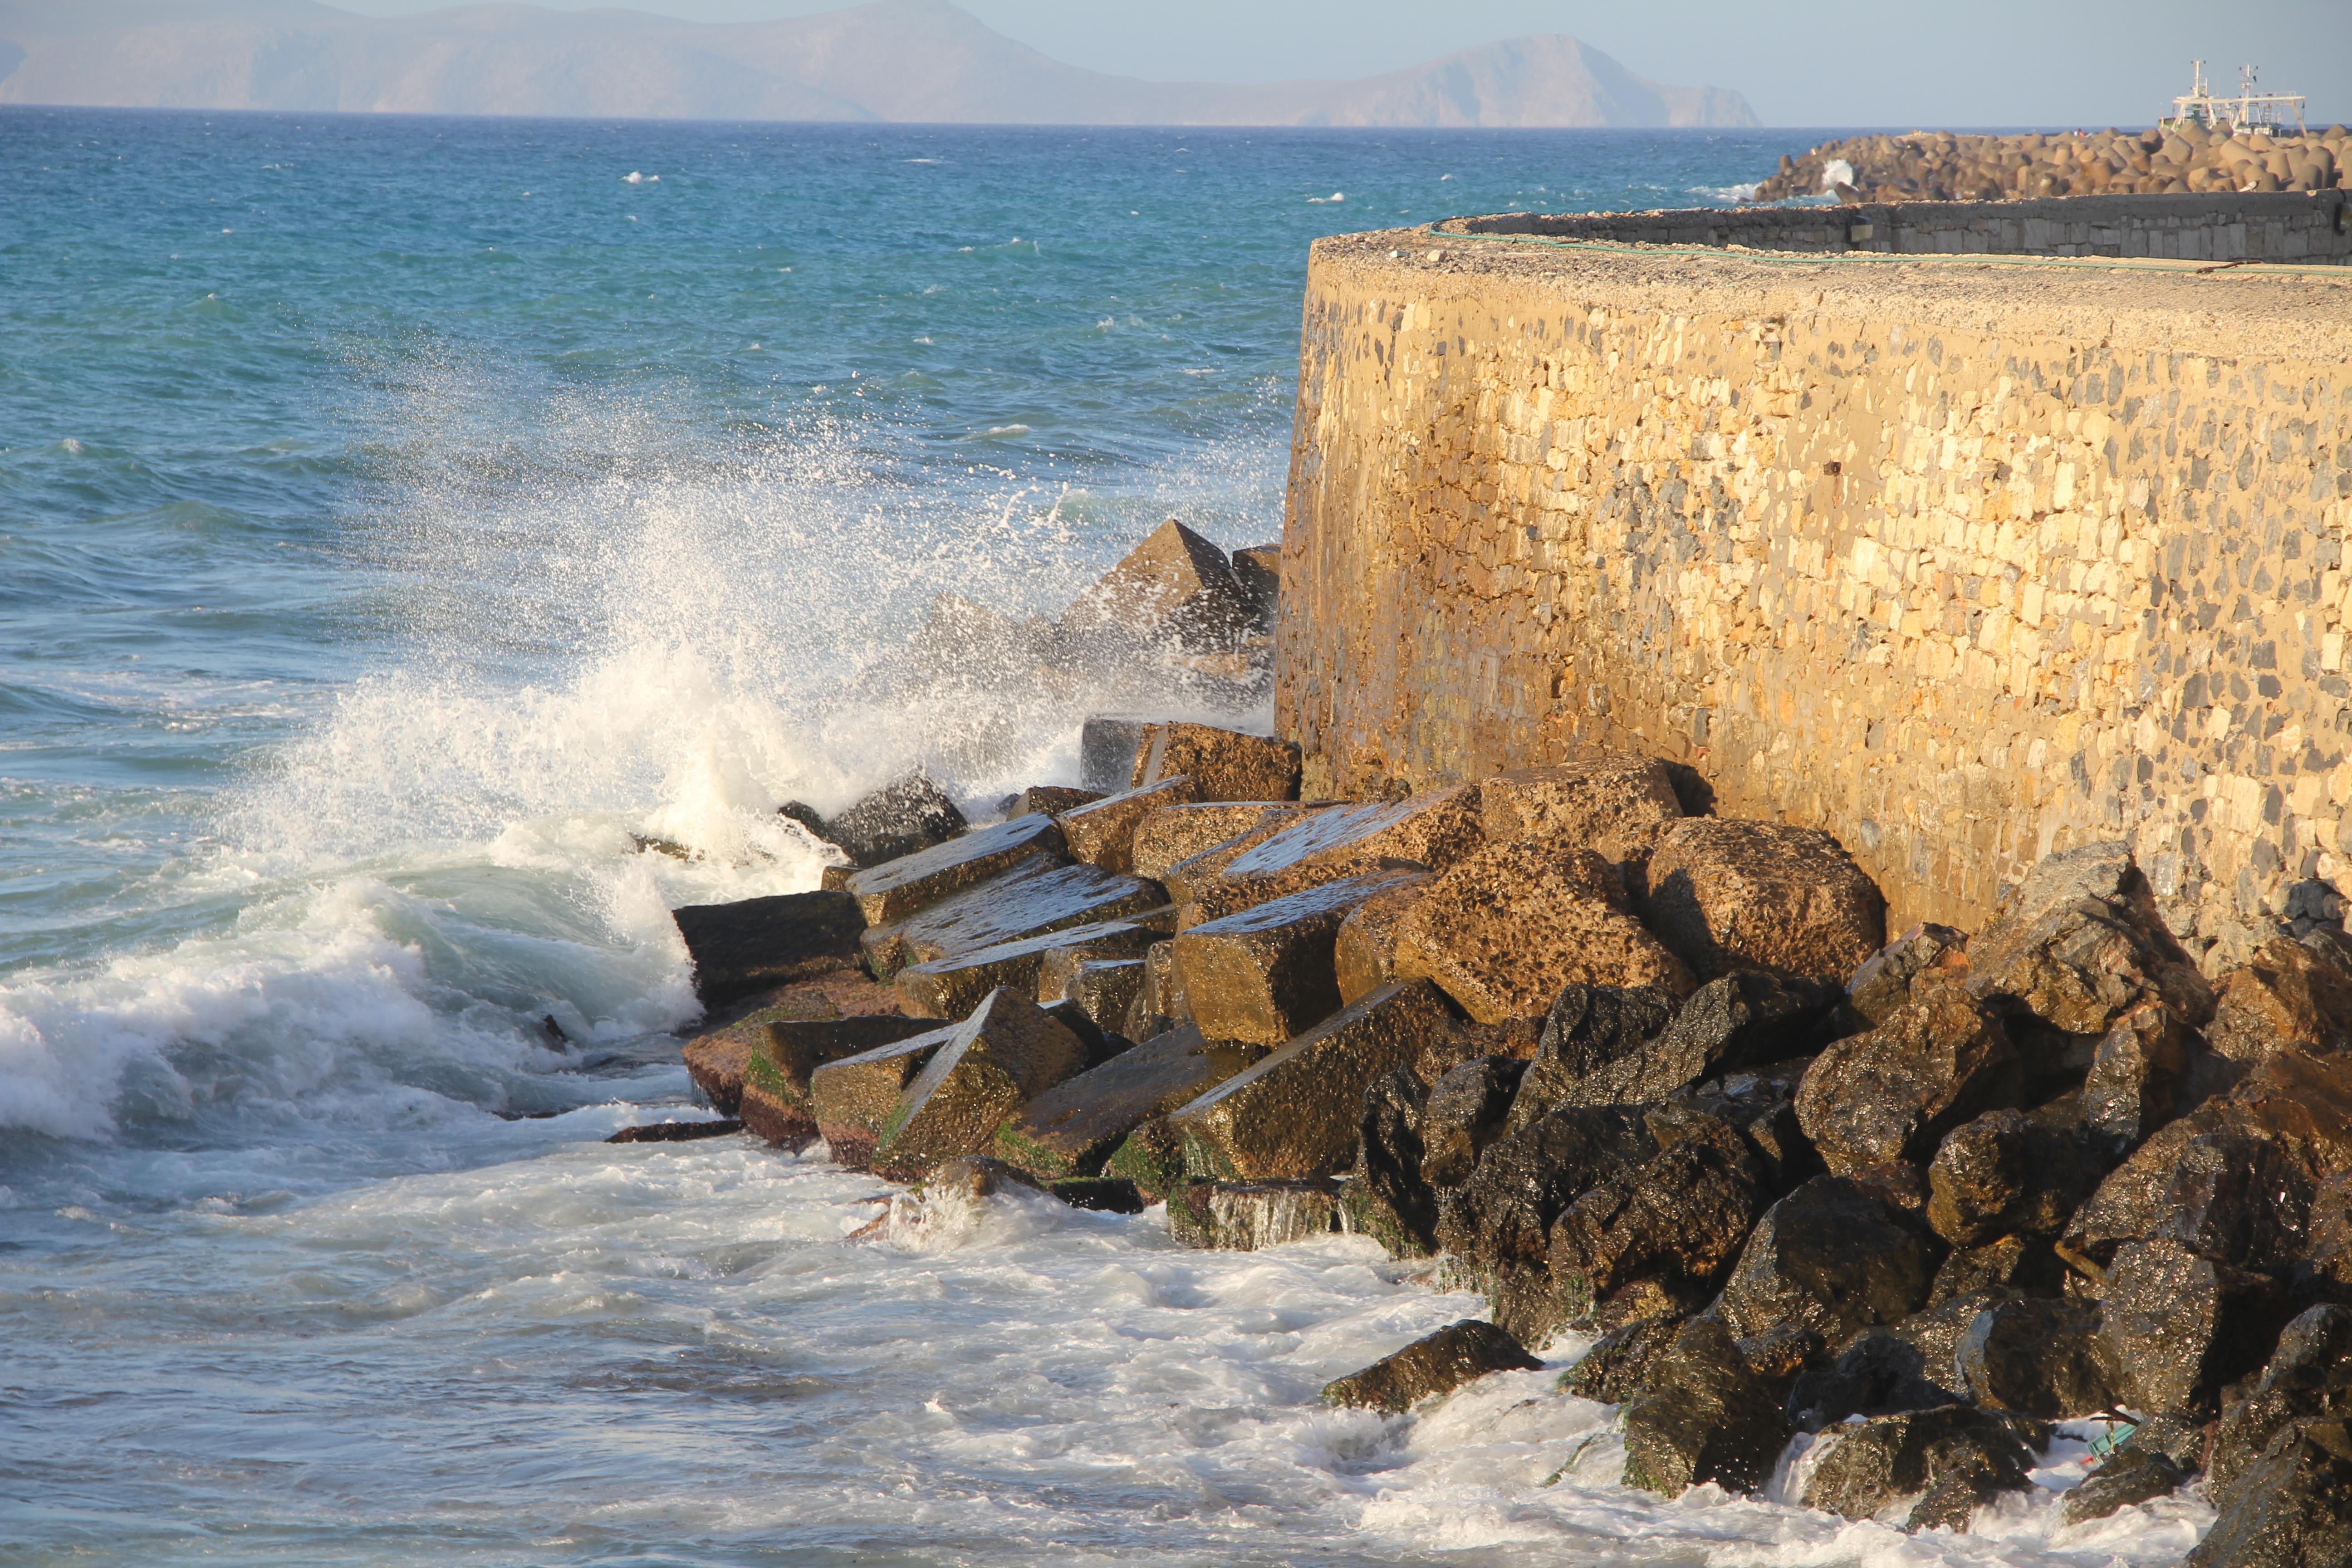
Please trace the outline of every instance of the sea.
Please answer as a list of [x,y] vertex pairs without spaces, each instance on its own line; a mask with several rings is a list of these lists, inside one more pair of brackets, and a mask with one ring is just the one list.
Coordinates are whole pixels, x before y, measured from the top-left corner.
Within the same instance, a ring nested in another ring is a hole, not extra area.
[[2024,1496],[1958,1538],[1834,1518],[1705,1488],[1672,1502],[1623,1489],[1613,1412],[1556,1388],[1581,1340],[1403,1417],[1324,1408],[1320,1385],[1481,1306],[1358,1237],[1219,1254],[1172,1246],[1160,1212],[1118,1217],[1017,1196],[957,1205],[741,1139],[608,1145],[624,1125],[703,1117],[676,1052],[699,1015],[669,908],[814,887],[825,856],[774,809],[793,798],[829,810],[921,767],[982,817],[1010,790],[1076,780],[1078,724],[1105,703],[1155,700],[1153,682],[991,684],[912,648],[943,594],[1013,618],[1052,614],[1165,517],[1236,548],[1279,538],[1307,245],[1318,236],[1477,213],[1719,204],[1827,132],[1076,130],[551,121],[0,109],[0,1564],[1046,1565],[2161,1563],[2177,1560],[2211,1520],[2194,1496],[2062,1530],[2054,1506],[2096,1431],[2069,1428]]

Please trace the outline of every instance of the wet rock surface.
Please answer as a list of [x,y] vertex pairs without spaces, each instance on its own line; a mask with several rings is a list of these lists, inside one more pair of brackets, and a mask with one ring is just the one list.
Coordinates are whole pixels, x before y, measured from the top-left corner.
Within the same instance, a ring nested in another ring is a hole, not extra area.
[[1204,1038],[1197,1026],[1187,1025],[1137,1046],[1037,1095],[1002,1127],[994,1141],[998,1154],[1018,1166],[1055,1178],[1095,1175],[1116,1149],[1141,1124],[1183,1106],[1263,1058],[1265,1047]]
[[1465,1320],[1436,1331],[1358,1372],[1328,1384],[1321,1393],[1326,1404],[1402,1414],[1423,1399],[1444,1394],[1494,1372],[1539,1370],[1542,1364],[1507,1332],[1490,1321]]
[[869,926],[886,925],[1002,872],[1033,855],[1064,859],[1060,830],[1052,818],[1041,814],[1010,819],[855,874],[845,884]]
[[845,893],[818,890],[719,904],[682,906],[671,911],[694,967],[696,992],[706,1006],[716,1006],[772,987],[854,963],[866,921],[856,900]]
[[1077,1036],[1010,988],[995,991],[954,1031],[905,1089],[880,1128],[872,1159],[877,1173],[899,1180],[916,1179],[947,1159],[987,1153],[1001,1125],[1037,1096],[1087,1069],[1088,1053]]
[[1251,801],[1164,805],[1143,817],[1137,826],[1132,843],[1135,874],[1165,882],[1174,868],[1193,857],[1232,842],[1262,828],[1270,833],[1297,821],[1307,808],[1293,805]]
[[1795,1100],[1799,1121],[1833,1173],[1850,1173],[1889,1162],[1912,1163],[1930,1154],[1951,1129],[1988,1109],[2014,1103],[2024,1089],[2018,1055],[2000,1020],[1958,984],[1946,981],[1915,987],[1911,999],[1869,1032],[1833,1043],[1819,1055],[1801,1085]]
[[1334,942],[1334,975],[1343,1005],[1399,978],[1396,960],[1398,928],[1433,877],[1428,872],[1400,873],[1394,885],[1360,904],[1344,921]]
[[1770,1208],[1759,1220],[1726,1285],[1717,1310],[1735,1334],[1751,1337],[1785,1325],[1813,1330],[1830,1342],[1841,1342],[1861,1330],[1906,1319],[1926,1302],[1938,1253],[1920,1228],[1864,1186],[1838,1176],[1813,1177]]
[[1313,813],[1239,854],[1223,868],[1223,877],[1240,878],[1277,873],[1297,866],[1384,858],[1408,861],[1439,871],[1476,852],[1486,844],[1476,785],[1432,790],[1396,802],[1372,802]]
[[820,1136],[810,1095],[811,1074],[825,1065],[936,1029],[936,1020],[880,1014],[830,1019],[771,1021],[758,1026],[744,1065],[740,1112],[745,1127],[772,1145],[795,1147]]
[[1718,1321],[1703,1318],[1685,1322],[1649,1372],[1648,1389],[1627,1405],[1622,1415],[1626,1454],[1624,1483],[1672,1498],[1696,1484],[1713,1482],[1732,1492],[1750,1492],[1766,1481],[1790,1431],[1777,1398],[1744,1359],[1729,1331]]
[[949,1026],[909,1037],[816,1068],[810,1076],[810,1100],[813,1115],[836,1162],[848,1169],[866,1170],[877,1139],[905,1090],[956,1031]]
[[1180,773],[1104,797],[1057,815],[1055,819],[1062,833],[1066,850],[1074,860],[1116,872],[1131,873],[1135,870],[1134,840],[1139,826],[1150,814],[1162,807],[1191,804],[1198,797],[1193,779]]
[[[892,981],[905,1013],[916,1017],[961,1019],[990,992],[1010,984],[1040,995],[1045,963],[1059,953],[1072,961],[1139,954],[1165,935],[1147,910],[1139,921],[1114,921],[1050,931],[1047,934],[985,947],[898,969]],[[906,937],[908,945],[938,938],[926,934]]]
[[1180,1178],[1167,1194],[1170,1237],[1183,1245],[1221,1250],[1256,1250],[1311,1237],[1351,1230],[1351,1211],[1339,1180],[1313,1177],[1224,1181]]
[[950,841],[966,830],[967,820],[952,800],[929,776],[919,773],[899,780],[867,795],[824,822],[819,836],[842,848],[856,868],[872,868]]
[[1823,1439],[1800,1494],[1804,1503],[1857,1520],[1876,1516],[1905,1497],[1919,1498],[1904,1524],[1909,1530],[1937,1527],[1965,1530],[1973,1510],[2001,1491],[2026,1489],[2034,1450],[2048,1441],[2046,1427],[1957,1404],[1879,1416],[1838,1428]]
[[1156,884],[1090,866],[1066,863],[1057,856],[1034,855],[1019,859],[992,879],[931,904],[895,924],[870,928],[859,940],[868,965],[878,978],[893,977],[904,967],[937,962],[1080,926],[1140,916],[1163,907],[1164,893]]

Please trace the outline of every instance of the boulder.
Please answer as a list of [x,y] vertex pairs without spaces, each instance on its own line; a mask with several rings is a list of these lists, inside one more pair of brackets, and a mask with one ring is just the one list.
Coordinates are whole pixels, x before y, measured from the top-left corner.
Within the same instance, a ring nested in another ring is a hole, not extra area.
[[1339,928],[1349,912],[1368,898],[1397,884],[1393,874],[1375,871],[1307,889],[1183,931],[1175,938],[1172,963],[1192,1016],[1212,1037],[1280,1044],[1340,1008],[1332,952]]
[[893,1180],[913,1180],[947,1159],[989,1152],[999,1127],[1039,1095],[1087,1069],[1088,1054],[1077,1036],[1008,987],[992,993],[950,1036],[908,1087],[881,1127],[872,1158],[874,1170]]
[[722,1117],[733,1118],[740,1109],[751,1044],[748,1037],[723,1034],[700,1037],[681,1047],[685,1065],[696,1088]]
[[1178,932],[1248,911],[1274,900],[1338,882],[1371,875],[1400,881],[1408,877],[1426,879],[1429,874],[1418,862],[1392,859],[1370,859],[1296,865],[1279,871],[1237,876],[1218,875],[1196,880],[1186,886],[1186,901],[1179,908]]
[[1140,822],[1160,807],[1192,803],[1196,796],[1193,780],[1180,773],[1096,800],[1057,816],[1066,851],[1073,859],[1116,872],[1131,874],[1135,871],[1134,837]]
[[1782,1325],[1813,1330],[1834,1345],[1874,1325],[1896,1322],[1913,1314],[1926,1300],[1937,1258],[1929,1239],[1878,1197],[1849,1179],[1822,1175],[1805,1183],[1766,1212],[1757,1225],[1727,1282],[1717,1310],[1735,1335],[1750,1338]]
[[1566,1293],[1595,1302],[1639,1278],[1662,1276],[1699,1287],[1710,1283],[1738,1257],[1765,1204],[1760,1163],[1734,1130],[1720,1121],[1696,1118],[1643,1164],[1609,1173],[1562,1210],[1549,1230],[1548,1251],[1551,1273]]
[[713,1007],[799,979],[855,964],[865,924],[858,902],[847,894],[817,890],[715,904],[681,906],[672,912],[694,968],[697,994],[706,1007]]
[[1963,1401],[1955,1352],[1983,1310],[2002,1298],[1977,1296],[1949,1301],[1855,1336],[1832,1357],[1822,1357],[1794,1376],[1786,1404],[1800,1428],[1818,1433],[1852,1418],[1931,1408]]
[[1621,1107],[1560,1107],[1508,1130],[1486,1147],[1468,1178],[1442,1195],[1438,1238],[1445,1250],[1469,1264],[1532,1264],[1547,1273],[1550,1227],[1565,1208],[1604,1178],[1653,1158],[1657,1143],[1638,1113]]
[[1423,1257],[1434,1250],[1437,1199],[1423,1174],[1424,1161],[1423,1129],[1429,1092],[1411,1066],[1398,1068],[1376,1080],[1367,1090],[1359,1124],[1358,1155],[1351,1183],[1363,1230],[1397,1257]]
[[877,1136],[906,1089],[956,1032],[954,1027],[932,1029],[815,1068],[810,1075],[809,1100],[813,1115],[835,1163],[853,1170],[867,1169]]
[[[1570,1063],[1556,1050],[1537,1090],[1550,1103],[1639,1103],[1666,1099],[1704,1081],[1797,1055],[1807,1047],[1811,1031],[1837,1003],[1835,987],[1757,971],[1738,971],[1708,983],[1684,998],[1664,1027],[1646,1037],[1605,1030],[1585,1037],[1586,1050],[1575,1062],[1584,1069],[1570,1076],[1557,1069]],[[1572,986],[1553,1011],[1578,1006]]]
[[1196,1175],[1217,1178],[1297,1178],[1333,1174],[1353,1164],[1364,1094],[1373,1081],[1400,1067],[1409,1066],[1427,1038],[1449,1026],[1451,1017],[1441,996],[1424,982],[1387,987],[1358,1001],[1170,1115],[1169,1125],[1183,1139],[1187,1166]]
[[1832,1173],[1850,1173],[1887,1162],[1916,1162],[1927,1158],[1951,1129],[1989,1109],[2014,1104],[2023,1087],[2017,1054],[1999,1019],[1954,980],[1916,985],[1912,998],[1873,1030],[1828,1045],[1806,1072],[1795,1098],[1798,1119]]
[[964,832],[968,824],[960,808],[925,774],[919,773],[898,780],[866,796],[825,822],[820,836],[843,849],[856,868],[874,868],[949,841]]
[[2074,1126],[2045,1115],[2006,1109],[1987,1113],[1956,1129],[1945,1138],[1928,1170],[1929,1200],[1925,1213],[1933,1230],[1956,1247],[1972,1248],[2009,1235],[2056,1237],[2077,1208],[2096,1188],[2105,1173]]
[[1196,1026],[1185,1026],[1135,1047],[1034,1097],[997,1131],[994,1149],[1003,1159],[1050,1179],[1098,1174],[1109,1156],[1140,1124],[1180,1108],[1264,1057],[1265,1047],[1204,1039]]
[[2293,1424],[2277,1432],[2257,1463],[2232,1487],[2210,1531],[2185,1560],[2188,1568],[2342,1568],[2352,1563],[2352,1431],[2340,1420]]
[[2172,1493],[2194,1473],[2205,1442],[2202,1429],[2176,1416],[2152,1415],[2140,1422],[2113,1449],[2086,1479],[2063,1496],[2060,1511],[2062,1524],[2070,1527],[2110,1516],[2119,1510]]
[[2246,965],[2224,976],[2206,1038],[2211,1048],[2227,1058],[2252,1062],[2283,1045],[2320,1056],[2338,1052],[2352,1045],[2352,970],[2329,948],[2277,936],[2257,948]]
[[1638,1057],[1650,1041],[1662,1034],[1678,1013],[1677,997],[1661,988],[1577,984],[1566,986],[1548,1012],[1536,1052],[1522,1079],[1509,1119],[1513,1128],[1525,1125],[1562,1105],[1624,1103],[1620,1086],[1639,1077]]
[[1149,716],[1130,714],[1101,714],[1088,716],[1082,723],[1080,740],[1080,783],[1085,789],[1101,795],[1132,787],[1138,757],[1146,728],[1153,721]]
[[1679,1333],[1685,1319],[1670,1316],[1637,1318],[1602,1335],[1559,1381],[1561,1391],[1603,1404],[1624,1404],[1653,1387],[1655,1372]]
[[891,1015],[870,1015],[833,1019],[772,1021],[761,1026],[746,1059],[739,1113],[747,1128],[774,1146],[799,1145],[820,1136],[810,1095],[811,1074],[825,1065],[936,1029],[935,1021]]
[[691,1121],[670,1121],[633,1125],[618,1131],[603,1140],[607,1143],[665,1142],[692,1142],[732,1134],[743,1131],[747,1123],[739,1119],[728,1119]]
[[1380,801],[1313,812],[1241,852],[1225,864],[1219,875],[1228,879],[1279,873],[1297,866],[1386,858],[1409,861],[1441,871],[1484,847],[1478,789],[1471,785],[1432,790],[1397,801]]
[[1905,1496],[1919,1497],[1905,1523],[1907,1530],[1941,1527],[1965,1531],[1974,1509],[2002,1491],[2026,1491],[2036,1450],[2048,1443],[2048,1430],[2038,1423],[1957,1405],[1884,1415],[1839,1426],[1821,1439],[1821,1450],[1809,1468],[1797,1500],[1856,1520],[1874,1517]]
[[2249,1123],[2234,1105],[2208,1106],[2159,1130],[2100,1184],[2066,1225],[2066,1251],[2094,1266],[2106,1263],[2124,1245],[2139,1240],[2168,1239],[2221,1264],[2261,1269],[2280,1269],[2291,1265],[2307,1226],[2311,1185],[2307,1170],[2269,1130]]
[[1570,984],[1654,986],[1680,996],[1695,987],[1690,973],[1632,914],[1615,869],[1597,853],[1534,840],[1489,846],[1457,861],[1427,886],[1397,923],[1393,963],[1400,978],[1432,978],[1474,1018],[1486,1023],[1538,1015]]
[[997,824],[856,873],[845,884],[870,927],[887,925],[995,876],[1034,856],[1057,863],[1065,859],[1060,830],[1050,816],[1034,814]]
[[2136,1409],[2165,1413],[2210,1413],[2221,1387],[2261,1364],[2276,1342],[2284,1316],[2284,1294],[2271,1278],[2220,1264],[2168,1238],[2125,1244],[2105,1270],[2100,1295],[2100,1355],[2106,1378],[2120,1398]]
[[1157,928],[1173,920],[1173,910],[1165,911],[1168,920],[1154,921],[1151,911],[1142,911],[1140,919],[1072,927],[903,967],[893,981],[905,1013],[917,1017],[960,1019],[969,1015],[990,992],[1005,985],[1042,996],[1041,981],[1047,959],[1063,954],[1072,962],[1087,957],[1140,954],[1165,933]]
[[1137,825],[1132,842],[1135,874],[1164,882],[1173,868],[1201,853],[1222,847],[1263,827],[1268,835],[1298,820],[1308,808],[1294,805],[1246,802],[1211,802],[1164,805],[1146,815]]
[[868,967],[879,978],[890,978],[906,966],[933,963],[1078,927],[1148,915],[1164,908],[1161,889],[1150,882],[1089,866],[1063,863],[1057,857],[1036,855],[1021,860],[993,877],[919,910],[893,924],[870,928],[859,941]]
[[1703,980],[1739,968],[1765,969],[1813,979],[1842,982],[1885,942],[1884,899],[1876,886],[1831,835],[1820,830],[1755,821],[1701,817],[1674,821],[1662,827],[1650,859],[1644,917],[1651,929]]
[[1864,1027],[1874,1027],[1909,1000],[1914,981],[1921,974],[1939,971],[1967,972],[1967,935],[1948,926],[1918,923],[1866,960],[1853,973],[1846,985],[1847,1003]]
[[1493,1372],[1540,1370],[1542,1363],[1496,1324],[1477,1320],[1465,1320],[1436,1331],[1354,1373],[1327,1384],[1321,1393],[1326,1404],[1402,1414],[1423,1399],[1443,1395]]
[[2352,1308],[2324,1303],[2305,1310],[2290,1321],[2252,1389],[2226,1407],[2212,1437],[2209,1464],[2209,1489],[2217,1500],[2225,1500],[2253,1468],[2278,1432],[2301,1420],[2352,1418]]
[[1189,1005],[1183,995],[1172,963],[1173,940],[1153,943],[1145,952],[1142,980],[1129,1012],[1125,1033],[1131,1038],[1149,1039],[1192,1021]]
[[1254,625],[1269,631],[1276,622],[1279,601],[1281,545],[1277,542],[1239,549],[1231,553],[1230,564],[1248,603]]
[[1227,803],[1287,802],[1297,798],[1301,766],[1299,749],[1294,742],[1199,723],[1171,721],[1150,725],[1142,737],[1131,782],[1135,788],[1150,787],[1182,775],[1192,780],[1190,800]]
[[1334,964],[1339,995],[1344,1004],[1397,979],[1396,951],[1398,927],[1433,877],[1423,872],[1400,876],[1396,885],[1360,904],[1342,923],[1335,940]]
[[2091,1130],[2120,1151],[2135,1147],[2186,1108],[2188,1080],[2197,1040],[2186,1024],[2167,1004],[2151,1000],[2122,1013],[2096,1047],[2084,1090],[2084,1120]]
[[1351,1215],[1339,1181],[1328,1177],[1231,1181],[1180,1179],[1166,1193],[1170,1237],[1181,1244],[1207,1249],[1257,1250],[1351,1229]]
[[1007,818],[1040,814],[1056,817],[1103,798],[1106,792],[1078,787],[1040,785],[1030,787],[1009,798],[1003,816]]
[[1724,1324],[1709,1317],[1686,1321],[1650,1372],[1648,1389],[1625,1406],[1622,1418],[1625,1450],[1624,1484],[1673,1498],[1697,1483],[1715,1482],[1730,1492],[1751,1492],[1769,1479],[1790,1432],[1777,1398],[1746,1362]]
[[2325,1178],[2315,1189],[2308,1212],[2305,1258],[2294,1265],[2299,1287],[2305,1293],[2341,1300],[2352,1300],[2352,1170]]
[[1230,643],[1251,620],[1248,600],[1223,550],[1172,518],[1157,529],[1067,608],[1059,622],[1066,631],[1079,637],[1109,634],[1192,647],[1214,647]]
[[2011,1236],[1999,1237],[1979,1246],[1954,1248],[1938,1268],[1929,1297],[1930,1308],[1956,1299],[1989,1292],[2055,1296],[2061,1291],[2066,1271],[2048,1237]]
[[1990,926],[1969,943],[1969,990],[2001,1011],[2030,1016],[2060,1037],[2048,1056],[2070,1039],[2079,1043],[2084,1062],[2124,1015],[2145,1002],[2160,1001],[2192,1026],[2201,1026],[2213,1013],[2210,989],[2173,938],[2156,910],[2153,894],[2126,845],[2102,842],[2054,854],[2039,860]]
[[1101,1028],[1121,1030],[1143,983],[1146,962],[1142,957],[1103,957],[1086,948],[1055,947],[1046,952],[1037,977],[1037,996],[1042,1005],[1066,1000],[1073,1002]]
[[1482,818],[1486,838],[1497,844],[1537,839],[1565,848],[1592,850],[1612,864],[1644,859],[1661,827],[1684,815],[1666,764],[1658,760],[1623,753],[1605,753],[1562,765],[1516,770],[1493,775],[1480,782]]
[[1676,1095],[1669,1106],[1652,1111],[1648,1120],[1654,1128],[1667,1112],[1716,1119],[1737,1131],[1762,1164],[1767,1188],[1782,1193],[1821,1170],[1819,1157],[1797,1123],[1792,1099],[1807,1062],[1801,1059],[1734,1074]]
[[1432,1187],[1452,1187],[1469,1178],[1485,1149],[1505,1131],[1513,1099],[1528,1064],[1524,1059],[1494,1056],[1476,1058],[1449,1069],[1432,1085],[1422,1114],[1420,1136],[1423,1150],[1420,1174]]
[[1954,1366],[1963,1394],[1981,1407],[2054,1419],[2089,1415],[2114,1407],[2119,1401],[2100,1366],[2098,1338],[2100,1314],[2095,1305],[2076,1301],[2019,1298],[1995,1300],[1980,1310],[1954,1349]]

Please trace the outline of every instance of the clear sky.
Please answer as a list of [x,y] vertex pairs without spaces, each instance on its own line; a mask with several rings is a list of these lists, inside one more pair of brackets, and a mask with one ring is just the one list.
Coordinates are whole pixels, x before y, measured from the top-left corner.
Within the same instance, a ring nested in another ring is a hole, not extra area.
[[[2352,0],[961,0],[966,8],[1000,31],[1068,63],[1148,79],[1238,81],[1356,77],[1404,67],[1467,46],[1529,33],[1570,32],[1654,79],[1737,88],[1768,123],[1801,125],[2144,125],[2168,110],[2171,95],[2188,89],[2190,58],[2206,58],[2214,88],[2234,85],[2241,62],[2258,64],[2264,88],[2308,94],[2315,124],[2352,120]],[[751,20],[838,8],[844,0],[640,0],[626,7],[700,20]],[[327,0],[345,9],[390,16],[439,8],[450,0]],[[538,0],[558,9],[603,7],[614,0]]]

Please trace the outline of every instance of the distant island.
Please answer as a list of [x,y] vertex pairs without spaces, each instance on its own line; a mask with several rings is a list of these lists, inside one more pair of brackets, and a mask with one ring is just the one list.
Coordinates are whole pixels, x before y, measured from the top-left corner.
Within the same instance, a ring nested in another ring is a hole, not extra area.
[[628,10],[565,14],[521,5],[472,5],[394,19],[365,17],[305,0],[0,0],[0,104],[522,116],[892,122],[1379,127],[1749,127],[1759,122],[1738,90],[1654,82],[1568,35],[1535,36],[1479,46],[1407,69],[1355,80],[1237,85],[1144,81],[1068,66],[999,34],[947,0],[884,0],[801,18],[732,25],[698,24]]

